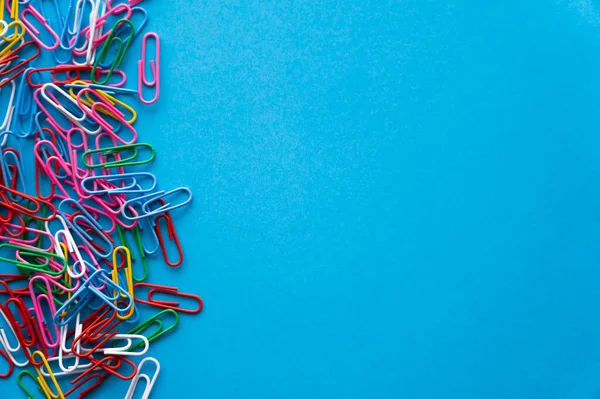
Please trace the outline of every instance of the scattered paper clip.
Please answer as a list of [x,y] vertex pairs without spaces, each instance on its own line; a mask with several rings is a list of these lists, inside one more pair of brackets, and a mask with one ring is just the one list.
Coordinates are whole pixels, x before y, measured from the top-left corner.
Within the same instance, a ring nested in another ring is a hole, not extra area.
[[[148,170],[157,156],[154,146],[138,141],[139,106],[156,103],[160,95],[161,43],[157,32],[143,34],[150,17],[140,0],[70,0],[62,4],[58,1],[5,0],[0,8],[0,96],[4,105],[0,115],[0,261],[7,267],[0,277],[0,379],[14,379],[27,398],[84,398],[112,376],[129,382],[127,391],[115,393],[114,397],[150,397],[162,366],[152,354],[154,342],[165,339],[179,326],[180,316],[200,313],[204,305],[199,295],[182,292],[176,287],[151,283],[155,268],[169,269],[184,265],[184,254],[175,227],[177,210],[192,202],[192,191],[186,187],[163,190],[157,175]],[[132,45],[141,51],[141,58],[128,60]],[[137,63],[137,76],[132,79],[126,62]],[[143,317],[145,306],[158,310],[148,318]],[[33,174],[26,168],[33,161]]]

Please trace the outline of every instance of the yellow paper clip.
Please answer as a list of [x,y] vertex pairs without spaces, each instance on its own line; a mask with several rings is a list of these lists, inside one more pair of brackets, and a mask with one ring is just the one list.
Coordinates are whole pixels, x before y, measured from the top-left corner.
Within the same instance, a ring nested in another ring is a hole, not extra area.
[[[2,58],[8,54],[15,45],[19,43],[20,39],[24,37],[25,33],[25,27],[21,21],[15,20],[7,25],[6,30],[0,37],[2,39],[2,43],[8,43],[8,45],[0,51],[0,63]],[[8,32],[13,26],[15,29],[14,34],[7,36]],[[20,32],[18,31],[20,27]]]
[[[96,85],[91,85],[91,87],[95,89],[97,93],[113,106],[118,109],[117,105],[119,105],[130,113],[131,113],[131,118],[125,121],[130,124],[133,124],[137,118],[137,113],[132,107],[108,93],[103,90],[94,88]],[[90,93],[86,93],[85,98],[87,99],[81,99],[81,103],[89,107],[90,107],[96,102],[91,98]],[[117,118],[113,113],[99,105],[98,108],[98,112],[112,117]],[[83,87],[89,87],[88,83],[80,80],[76,80],[70,84],[77,85],[81,85],[83,89]],[[72,86],[69,91],[70,95],[75,99],[77,98],[77,94],[75,92]]]
[[[133,314],[135,309],[135,303],[133,303],[133,279],[132,277],[133,273],[132,271],[131,256],[130,252],[128,248],[124,246],[119,246],[114,248],[113,255],[113,262],[112,279],[115,283],[115,284],[119,285],[119,281],[117,259],[117,253],[120,249],[125,253],[126,259],[125,273],[127,286],[127,291],[131,297],[132,303],[131,309],[129,311],[126,315],[122,316],[117,312],[117,317],[121,320],[126,320],[130,318]],[[122,293],[119,295],[123,298],[128,298]],[[118,299],[114,301],[115,306],[117,306]],[[116,295],[116,290],[113,295],[117,296]]]
[[45,379],[38,368],[36,366],[36,371],[38,375],[38,380],[44,392],[48,398],[55,399],[66,399],[55,377],[45,356],[41,351],[38,350],[32,353],[32,359],[34,359],[36,355],[40,357],[43,363],[46,368],[51,379],[57,391],[56,394],[52,392]]

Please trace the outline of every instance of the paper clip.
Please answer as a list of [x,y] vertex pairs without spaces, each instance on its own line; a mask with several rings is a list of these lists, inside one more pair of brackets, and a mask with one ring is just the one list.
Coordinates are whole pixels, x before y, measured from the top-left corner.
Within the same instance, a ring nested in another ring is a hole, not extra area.
[[[2,177],[5,183],[10,186],[13,190],[21,190],[25,191],[25,183],[23,169],[21,160],[19,156],[20,152],[12,148],[6,148],[0,152],[0,166],[2,170]],[[12,197],[12,201],[20,202],[24,200],[23,198],[18,198]],[[10,158],[13,162],[8,162]],[[18,188],[17,185],[21,185]]]
[[[46,19],[35,9],[30,5],[24,9],[21,15],[22,20],[26,30],[40,46],[46,50],[51,51],[55,50],[59,46],[60,42],[60,38],[49,25]],[[40,37],[40,32],[34,27],[32,23],[25,18],[26,14],[31,14],[48,32],[55,40],[55,44],[48,45],[44,44]]]
[[[122,314],[127,315],[131,307],[133,307],[134,300],[127,290],[124,289],[110,278],[108,277],[107,272],[103,269],[99,269],[91,275],[89,280],[84,285],[90,282],[95,278],[99,279],[99,282],[105,285],[107,290],[112,290],[114,296],[108,296],[93,284],[88,285],[89,289],[101,300],[113,309],[115,310],[117,315]],[[123,308],[119,307],[119,303],[121,298],[127,299],[126,303],[127,305]],[[123,320],[120,317],[119,320]]]
[[[11,80],[12,87],[6,113],[3,121],[0,127],[0,131],[7,130],[10,126],[12,121],[13,115],[15,109],[14,102],[16,91],[16,82]],[[0,94],[4,91],[2,87],[0,87]],[[3,147],[5,143],[2,143]]]
[[[145,336],[137,334],[116,334],[113,338],[113,340],[123,340],[127,341],[126,345],[119,347],[110,347],[103,349],[99,351],[106,355],[125,356],[142,356],[146,354],[149,349],[149,341]],[[134,351],[134,348],[137,348],[141,346],[144,348],[140,351]],[[134,342],[134,340],[139,340],[139,342]]]
[[[37,112],[35,103],[32,98],[33,93],[33,89],[27,85],[23,75],[20,81],[18,88],[15,106],[15,111],[16,117],[12,126],[14,130],[18,133],[19,138],[29,137],[35,133],[35,128],[34,124],[35,120],[35,116]],[[26,124],[23,123],[23,118]],[[31,69],[30,67],[26,71]]]
[[[197,295],[178,292],[178,288],[147,283],[138,283],[134,285],[134,293],[136,287],[149,287],[150,289],[147,294],[148,300],[142,300],[134,295],[136,301],[144,304],[166,309],[169,309],[184,313],[195,314],[199,313],[202,309],[203,305],[202,299]],[[198,302],[198,307],[195,309],[190,309],[178,308],[179,304],[178,302],[170,301],[154,300],[151,295],[158,293],[166,294],[178,297],[191,298]]]
[[[84,81],[76,80],[71,84],[64,85],[70,89],[70,95],[77,100],[78,96],[74,91],[74,89],[84,90],[85,88],[94,89],[85,93],[86,99],[79,97],[82,104],[92,108],[95,102],[91,97],[90,93],[97,94],[115,108],[119,105],[132,114],[130,119],[125,120],[124,113],[119,110],[119,115],[112,113],[110,109],[102,106],[96,106],[98,113],[111,116],[113,118],[118,120],[122,119],[130,125],[135,122],[137,115],[136,111],[129,105],[113,96],[112,94],[138,94],[135,90],[117,87],[113,87],[104,85],[90,84]],[[104,123],[108,123],[103,120]]]
[[[25,76],[27,82],[30,87],[34,88],[38,88],[42,87],[45,83],[64,84],[68,84],[78,80],[80,77],[82,71],[90,71],[92,66],[64,65],[58,65],[60,66],[41,68],[33,68],[28,71]],[[49,82],[33,83],[31,80],[32,75],[36,74],[40,74],[43,72],[51,72],[51,81]],[[67,71],[76,73],[75,77],[64,79],[66,80],[55,79],[56,74]]]
[[[90,355],[104,347],[110,340],[114,338],[117,333],[117,329],[121,321],[115,317],[116,313],[111,309],[107,307],[100,313],[100,316],[89,325],[85,325],[81,333],[75,337],[71,344],[71,352],[76,356],[89,358],[94,362],[92,357]],[[89,342],[93,345],[96,345],[92,348],[83,348],[80,344],[82,341]],[[111,317],[106,317],[108,313]],[[106,303],[110,305],[107,301]],[[90,370],[94,368],[93,366]]]
[[[152,104],[158,100],[160,89],[160,40],[158,34],[151,32],[144,35],[142,42],[142,53],[141,60],[138,61],[138,96],[141,102],[145,104]],[[150,37],[154,38],[156,42],[156,60],[150,60],[150,69],[153,76],[151,80],[147,80],[145,75],[146,55],[146,50],[147,42]],[[144,86],[152,88],[155,87],[155,96],[150,100],[145,100],[143,97],[143,88]]]
[[[137,139],[137,132],[129,122],[125,119],[125,115],[113,104],[117,101],[111,101],[106,94],[102,94],[90,88],[83,88],[77,95],[76,99],[82,110],[96,123],[105,130],[105,134],[109,135],[124,145],[132,145]],[[132,137],[127,140],[116,134],[123,125],[132,133]],[[84,104],[83,95],[87,96],[89,100],[90,94],[96,96],[97,100],[89,107]],[[117,121],[118,125],[113,127],[108,121],[106,117],[102,117],[100,113]],[[132,109],[119,100],[118,102],[124,105],[128,109]]]
[[[56,209],[52,204],[47,201],[36,198],[3,185],[0,185],[0,205],[1,205],[13,211],[35,219],[44,221],[52,219],[56,214]],[[8,195],[14,198],[20,197],[25,199],[28,205],[34,206],[33,210],[28,206],[26,207],[16,202],[9,200]],[[52,213],[48,216],[37,215],[43,210],[43,206]],[[6,222],[6,219],[1,221]]]
[[[124,19],[120,19],[116,23],[101,49],[100,53],[93,66],[92,73],[92,82],[96,84],[106,84],[110,78],[114,69],[120,67],[126,53],[133,37],[135,29],[131,21]],[[118,43],[117,52],[115,59],[110,65],[106,77],[100,82],[96,77],[96,71],[99,65],[105,62],[109,52],[113,46],[113,42]],[[115,34],[117,30],[122,24],[128,24],[131,30],[128,40],[125,42]]]
[[[124,399],[132,399],[138,385],[140,379],[144,379],[146,383],[141,399],[147,399],[149,396],[155,383],[160,371],[160,363],[156,359],[151,357],[147,357],[139,363],[137,372],[133,379]],[[155,372],[151,378],[146,374],[142,374],[142,367],[148,362],[152,362],[155,366]]]
[[[72,1],[69,6],[69,10],[60,38],[60,46],[63,50],[70,51],[74,49],[80,36],[82,31],[83,19],[84,15],[86,15],[85,10],[85,5],[90,4],[91,9],[87,15],[89,15],[94,11],[95,5],[93,0],[78,0],[75,7],[73,22],[73,29],[69,25],[68,16],[72,7]],[[71,36],[66,45],[62,44],[68,36]]]
[[[144,253],[150,255],[155,253],[159,250],[160,244],[157,234],[153,226],[154,220],[151,218],[146,218],[138,220],[139,234],[139,241]],[[147,246],[150,242],[153,246],[151,247]],[[148,237],[151,241],[143,238]],[[144,232],[148,232],[145,235]]]
[[[64,87],[71,89],[81,89],[87,87],[97,90],[99,93],[112,102],[115,102],[123,106],[129,110],[133,114],[135,114],[135,110],[131,107],[125,106],[125,104],[121,102],[113,96],[106,96],[112,94],[137,95],[137,91],[136,90],[119,87],[88,83],[84,81],[75,80],[71,83],[65,84]],[[132,123],[136,120],[133,118],[127,121],[130,123]],[[71,91],[71,95],[76,98],[76,94]],[[87,105],[91,105],[91,101],[89,104],[83,101],[82,102]]]
[[[125,4],[127,4],[131,7],[132,7],[142,2],[144,0],[130,0]],[[114,6],[112,4],[114,0],[108,0],[108,9],[111,10],[123,4],[118,4]]]
[[[57,255],[39,250],[32,247],[28,247],[7,243],[0,244],[0,249],[9,248],[16,250],[16,255],[11,258],[0,257],[0,260],[10,263],[12,263],[24,269],[28,269],[37,272],[44,273],[51,276],[59,276],[65,273],[67,266],[67,260]],[[42,263],[34,264],[18,259],[23,257],[23,256],[38,259],[36,260],[43,259]],[[56,268],[55,264],[59,266],[62,262],[62,268]],[[52,260],[57,259],[60,263]]]
[[36,356],[40,357],[41,361],[48,371],[51,381],[52,381],[57,392],[56,394],[53,393],[39,369],[36,369],[38,376],[38,380],[40,384],[46,395],[56,398],[65,399],[65,398],[59,385],[56,378],[52,372],[47,360],[43,353],[39,351],[34,351],[31,358],[35,358]]
[[[81,107],[76,100],[72,98],[69,94],[57,86],[53,83],[45,83],[39,91],[41,95],[49,104],[88,134],[92,135],[97,134],[103,129],[99,126],[96,130],[91,130],[84,125],[84,123],[88,117],[89,110],[86,106]],[[71,104],[72,108],[78,110],[81,116],[76,116],[64,106],[55,99],[57,98],[51,98],[47,91],[50,87],[67,100],[67,104]],[[42,105],[39,102],[38,105]]]
[[[103,258],[109,257],[113,251],[113,244],[111,239],[106,233],[102,227],[80,203],[70,198],[66,198],[60,202],[58,209],[58,213],[62,216],[66,223],[81,240],[89,246],[96,256]],[[89,233],[84,228],[84,226],[91,228],[94,233],[106,244],[101,251],[97,249],[91,244],[95,241]],[[65,212],[63,209],[69,205],[76,209],[77,213],[71,219],[67,217]]]
[[[95,195],[102,194],[120,194],[143,193],[151,191],[156,187],[157,180],[154,174],[146,172],[132,172],[120,174],[91,176],[84,178],[81,183],[82,190],[86,193]],[[146,178],[150,179],[150,187],[142,188],[137,184],[140,178]],[[88,187],[92,185],[92,184],[98,188]]]
[[[155,219],[155,224],[154,228],[159,241],[163,257],[168,266],[172,267],[176,267],[180,266],[183,261],[184,257],[180,242],[176,233],[171,217],[169,213],[163,213],[165,214],[158,215]],[[179,261],[172,261],[168,259],[168,254],[160,227],[160,220],[165,219],[168,236],[168,239],[173,242],[177,250],[178,256]]]
[[[124,315],[117,314],[117,317],[121,320],[127,320],[132,316],[135,309],[135,305],[133,303],[133,273],[131,260],[131,256],[130,252],[128,248],[124,246],[119,246],[114,249],[113,254],[113,264],[112,279],[118,286],[119,280],[117,265],[117,254],[120,250],[125,254],[126,262],[125,272],[126,280],[126,291],[129,295],[129,300],[132,301],[131,309]],[[117,306],[118,298],[114,302],[116,308]],[[123,298],[128,298],[126,297],[122,295]]]
[[[54,315],[56,312],[52,295],[50,284],[47,278],[41,275],[37,275],[32,278],[29,283],[30,293],[36,318],[42,334],[41,337],[48,348],[56,348],[59,344],[59,333],[58,328],[52,321],[48,322],[45,321],[44,314],[41,304],[41,299],[45,299],[51,314]],[[36,296],[33,284],[36,280],[42,281],[45,285],[46,290],[46,294],[40,294]],[[54,337],[50,334],[50,330],[54,333]]]
[[[100,167],[107,168],[130,166],[140,165],[149,163],[153,161],[155,156],[155,150],[151,145],[143,143],[137,143],[135,144],[131,144],[119,146],[102,148],[86,151],[82,156],[82,162],[84,166],[91,169]],[[88,155],[99,153],[104,157],[111,156],[115,156],[120,155],[123,151],[133,150],[132,155],[129,156],[123,159],[116,159],[113,161],[108,161],[97,164],[89,164],[86,159]],[[147,159],[137,161],[138,153],[138,148],[146,148],[150,150],[150,157]]]
[[[94,45],[94,39],[97,34],[101,34],[101,26],[99,29],[97,26],[97,21],[100,15],[106,14],[107,5],[105,1],[96,1],[94,9],[90,14],[89,26],[90,34],[87,45],[87,50],[85,54],[86,58],[84,64],[90,65],[94,63],[96,52]],[[77,49],[73,49],[73,53],[76,54]],[[99,9],[102,4],[102,10]],[[85,48],[85,45],[82,47]]]
[[[130,230],[134,238],[137,249],[139,255],[139,259],[134,259],[135,261],[139,260],[143,268],[143,275],[139,278],[133,274],[133,266],[132,269],[132,277],[136,282],[140,282],[146,280],[148,276],[148,269],[147,265],[145,261],[145,253],[142,244],[141,239],[140,230],[139,226],[135,226],[134,228]],[[123,246],[127,247],[131,251],[131,247],[128,242],[126,238],[126,230],[119,228],[118,231],[121,242]]]
[[[192,201],[192,193],[187,187],[180,187],[167,192],[163,190],[153,193],[148,194],[126,201],[123,205],[121,215],[128,220],[137,220],[148,217],[157,215],[168,212],[186,205]],[[163,200],[166,197],[171,195],[174,196],[181,192],[184,193],[187,198],[181,202],[173,205]],[[140,205],[142,211],[135,215],[131,216],[127,214],[126,210],[130,208],[127,207],[134,204]],[[151,209],[155,203],[162,204],[157,208]]]

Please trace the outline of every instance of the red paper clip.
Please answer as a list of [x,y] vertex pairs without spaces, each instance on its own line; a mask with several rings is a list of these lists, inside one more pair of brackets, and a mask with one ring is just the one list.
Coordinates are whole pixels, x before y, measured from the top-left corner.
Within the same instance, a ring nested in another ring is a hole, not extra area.
[[[56,216],[56,208],[49,202],[12,189],[3,185],[0,185],[0,205],[4,206],[15,212],[17,212],[34,219],[44,221],[50,221]],[[27,200],[31,204],[35,206],[34,209],[30,209],[23,206],[16,202],[10,201],[6,195],[7,192],[12,194],[17,197],[21,197]],[[44,204],[51,213],[49,216],[40,216],[35,214],[43,210],[41,209]],[[7,222],[7,220],[3,220],[1,221]]]
[[[202,299],[197,295],[178,292],[178,288],[147,283],[138,283],[133,286],[134,293],[135,301],[145,304],[166,309],[170,309],[184,313],[195,314],[199,313],[202,309],[203,305]],[[179,302],[155,300],[151,296],[156,293],[162,293],[180,297],[191,298],[198,301],[198,308],[191,310],[182,308],[178,308]],[[136,287],[148,287],[152,288],[148,292],[148,300],[143,300],[135,296],[135,291]]]
[[[79,80],[82,71],[91,71],[92,66],[84,65],[59,65],[54,67],[40,68],[35,68],[30,70],[26,73],[25,78],[29,86],[33,88],[40,88],[46,83],[63,84],[67,84],[71,83],[76,80]],[[31,80],[31,76],[36,73],[44,72],[47,71],[51,72],[52,82],[33,83]],[[67,73],[72,71],[77,75],[73,78],[68,78],[65,80],[59,80],[55,78],[55,75],[61,72]]]
[[[170,215],[168,212],[164,214],[158,215],[155,219],[155,224],[154,228],[161,247],[162,254],[165,261],[168,265],[172,267],[176,267],[180,265],[183,261],[184,255]],[[169,241],[172,241],[177,249],[178,255],[179,260],[175,262],[169,261],[168,254],[160,227],[159,221],[163,219],[166,221],[167,225],[166,225],[168,236]]]
[[36,53],[27,59],[20,62],[16,65],[12,67],[5,71],[0,72],[0,78],[9,75],[14,72],[21,68],[20,70],[8,78],[5,78],[0,81],[0,88],[1,88],[22,74],[26,69],[27,64],[29,63],[40,55],[41,51],[39,44],[33,41],[28,41],[23,43],[13,50],[7,57],[3,58],[0,62],[4,63],[11,60],[18,58],[17,52],[22,49],[29,45],[34,45],[37,49]]

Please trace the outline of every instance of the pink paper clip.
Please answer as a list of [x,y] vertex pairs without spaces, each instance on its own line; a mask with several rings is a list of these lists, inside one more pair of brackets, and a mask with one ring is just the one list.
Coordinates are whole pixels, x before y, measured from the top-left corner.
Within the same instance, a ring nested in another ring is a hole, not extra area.
[[[81,188],[81,180],[93,174],[93,170],[85,169],[78,168],[78,164],[77,160],[81,157],[78,157],[77,150],[81,150],[81,154],[88,150],[86,133],[82,130],[78,128],[73,128],[67,132],[68,151],[71,162],[71,175],[73,179],[75,192],[82,198],[91,198]],[[80,143],[76,143],[72,137],[79,133],[81,137]]]
[[[55,118],[52,114],[44,105],[41,98],[40,100],[41,89],[37,89],[34,93],[34,99],[39,108],[44,114],[48,123],[52,128],[66,140],[66,132],[74,127],[75,127],[74,123],[64,115],[61,114],[62,118],[67,121],[69,125],[66,127],[61,125]],[[59,102],[58,101],[55,96],[49,94],[55,102]],[[54,107],[50,100],[46,100],[47,103]]]
[[[52,295],[52,289],[48,280],[45,276],[37,275],[30,280],[29,285],[30,293],[37,321],[41,332],[42,332],[41,337],[45,344],[50,348],[56,348],[59,344],[59,333],[58,328],[52,319],[47,323],[44,322],[44,312],[42,311],[41,300],[42,298],[46,300],[51,315],[57,314]],[[40,280],[45,286],[47,293],[40,294],[36,296],[33,283],[37,280]],[[54,337],[45,329],[46,325],[49,328],[53,328]]]
[[[104,133],[113,138],[123,145],[132,144],[137,141],[137,132],[129,122],[125,120],[125,115],[120,111],[110,102],[96,91],[90,88],[84,88],[79,91],[76,98],[77,103],[86,115],[87,115],[100,126],[100,128],[105,130]],[[115,128],[107,121],[108,117],[123,125],[132,133],[132,137],[128,141],[119,136],[114,132]],[[94,96],[98,99],[89,107],[83,103],[82,97],[88,93],[92,96]],[[108,111],[108,115],[104,116],[101,116],[101,110]]]
[[[38,44],[43,48],[49,51],[57,49],[60,43],[60,38],[48,24],[46,20],[36,9],[30,5],[26,8],[25,8],[21,14],[21,19],[27,31]],[[32,14],[34,18],[38,20],[56,41],[53,45],[49,46],[43,43],[41,39],[39,38],[40,32],[34,27],[32,23],[24,17],[28,14]]]
[[[142,42],[142,51],[141,60],[138,61],[138,94],[140,101],[146,104],[152,104],[158,100],[160,89],[160,40],[158,34],[151,32],[144,35]],[[153,75],[152,80],[147,80],[145,75],[146,51],[147,42],[150,37],[154,38],[156,42],[156,60],[151,60],[149,62],[152,75]],[[155,95],[153,99],[149,100],[145,100],[143,97],[143,87],[145,86],[150,88],[155,87]]]
[[[0,237],[0,241],[8,241],[9,243],[40,250],[48,252],[54,248],[55,243],[54,236],[46,231],[33,228],[25,226],[23,230],[29,234],[36,234],[31,238],[26,240],[9,237],[4,236]],[[48,239],[49,243],[48,247],[43,247],[39,248],[35,247],[35,246],[41,238],[43,235]],[[17,228],[21,226],[19,226],[8,223],[5,223],[2,227],[8,227]],[[4,229],[1,230],[4,232]]]

